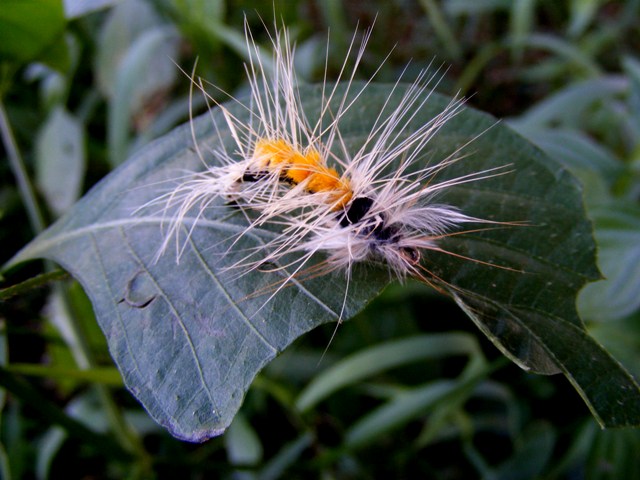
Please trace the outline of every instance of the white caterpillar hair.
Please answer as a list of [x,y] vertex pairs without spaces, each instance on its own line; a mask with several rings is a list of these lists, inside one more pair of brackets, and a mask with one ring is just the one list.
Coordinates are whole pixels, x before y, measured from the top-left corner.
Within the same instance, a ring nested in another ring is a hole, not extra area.
[[[216,149],[208,157],[194,140],[198,154],[206,167],[204,171],[190,174],[176,187],[159,199],[172,214],[162,252],[174,240],[179,256],[185,244],[183,221],[188,217],[196,219],[191,229],[209,208],[239,209],[249,222],[239,238],[256,228],[268,225],[275,227],[275,235],[263,246],[252,250],[228,267],[242,272],[270,266],[287,271],[287,280],[302,274],[310,259],[319,253],[325,256],[322,269],[314,269],[314,275],[341,269],[350,280],[352,267],[358,262],[373,262],[386,265],[393,276],[399,279],[413,277],[432,284],[433,278],[421,260],[424,250],[442,251],[438,240],[460,231],[462,225],[470,223],[490,224],[495,222],[469,216],[453,206],[437,203],[439,193],[451,187],[505,173],[504,169],[483,170],[455,178],[439,181],[436,174],[463,158],[461,151],[473,138],[445,158],[432,165],[421,165],[430,142],[444,124],[461,111],[464,101],[454,98],[438,115],[416,128],[414,120],[430,99],[431,93],[442,76],[439,70],[429,75],[425,69],[403,93],[399,102],[390,109],[385,101],[364,142],[353,152],[343,140],[343,120],[348,112],[357,108],[371,82],[353,82],[372,30],[366,30],[358,48],[355,34],[335,84],[323,83],[317,120],[312,122],[303,109],[294,67],[295,49],[285,28],[270,35],[273,51],[272,62],[268,66],[247,25],[246,36],[249,59],[246,69],[251,92],[249,99],[242,103],[229,95],[249,113],[249,122],[241,120],[222,105],[226,126],[234,140],[234,150]],[[226,200],[226,205],[213,204],[219,197]],[[392,90],[401,90],[397,81]]]

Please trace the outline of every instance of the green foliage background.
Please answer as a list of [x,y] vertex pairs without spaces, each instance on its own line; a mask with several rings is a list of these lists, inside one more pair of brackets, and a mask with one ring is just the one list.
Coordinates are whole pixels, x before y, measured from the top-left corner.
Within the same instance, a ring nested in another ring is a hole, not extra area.
[[[93,476],[97,478],[203,476],[254,478],[362,477],[495,478],[640,478],[636,456],[640,446],[639,430],[600,431],[577,395],[563,378],[528,375],[503,360],[452,302],[419,285],[390,288],[365,311],[340,328],[328,351],[324,352],[334,328],[319,329],[300,339],[259,376],[231,428],[224,436],[200,445],[181,444],[152,422],[122,386],[88,302],[78,285],[68,280],[51,283],[55,271],[33,281],[34,288],[3,292],[0,382],[12,395],[2,395],[0,470],[2,478]],[[471,95],[470,104],[500,117],[580,177],[600,252],[600,268],[608,279],[586,287],[577,306],[590,331],[638,378],[640,366],[640,1],[495,1],[444,0],[349,2],[308,0],[275,2],[275,9],[297,38],[300,76],[309,81],[322,81],[323,55],[327,28],[331,28],[330,71],[336,72],[355,27],[377,23],[361,74],[366,79],[395,46],[377,79],[394,81],[410,59],[407,79],[434,58],[450,67],[440,91]],[[0,164],[0,233],[3,262],[73,204],[85,190],[140,147],[189,118],[188,83],[173,62],[189,72],[198,56],[198,74],[229,92],[242,92],[244,85],[244,14],[257,31],[273,17],[273,2],[173,0],[65,2],[0,0],[0,22],[17,28],[0,28],[0,94],[5,157],[22,161]],[[9,279],[12,284],[37,273],[37,264]]]

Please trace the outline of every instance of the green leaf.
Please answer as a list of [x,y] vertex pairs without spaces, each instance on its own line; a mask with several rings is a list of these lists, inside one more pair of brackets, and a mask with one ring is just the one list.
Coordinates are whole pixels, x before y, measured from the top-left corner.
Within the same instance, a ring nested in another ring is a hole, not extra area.
[[106,455],[112,455],[116,458],[127,458],[128,455],[121,445],[114,441],[112,437],[98,433],[69,416],[53,402],[47,399],[29,383],[0,367],[0,385],[17,398],[30,405],[41,418],[48,422],[57,424],[64,428],[67,433],[93,446]]
[[609,185],[614,183],[624,171],[622,163],[606,147],[601,145],[585,134],[579,131],[554,127],[556,128],[541,128],[528,131],[523,129],[521,133],[542,149],[551,157],[561,163],[585,183],[583,176],[595,174],[605,180]]
[[524,52],[524,44],[527,37],[531,34],[534,23],[535,11],[536,4],[535,0],[515,0],[512,4],[510,15],[510,39],[512,43],[511,47],[514,60],[520,61]]
[[279,452],[269,460],[259,472],[258,480],[275,480],[280,478],[284,478],[284,473],[288,468],[297,463],[306,449],[313,445],[314,437],[310,432],[306,432],[292,442],[286,443]]
[[115,96],[117,88],[116,84],[122,62],[132,47],[142,34],[163,25],[161,19],[149,3],[139,0],[131,0],[124,2],[119,2],[117,6],[111,10],[99,33],[98,49],[96,54],[95,69],[96,82],[103,95],[111,98]]
[[206,22],[210,21],[214,23],[220,23],[224,21],[224,16],[226,8],[225,2],[222,0],[171,0],[171,3],[179,12],[193,21],[200,22]]
[[571,12],[570,17],[570,23],[568,30],[569,35],[574,36],[574,37],[582,34],[593,20],[597,13],[597,11],[603,2],[603,0],[570,0],[570,7]]
[[174,63],[178,56],[178,35],[174,26],[164,23],[149,2],[134,0],[120,3],[112,10],[100,33],[100,39],[95,68],[98,86],[104,95],[108,97],[108,136],[110,160],[113,166],[120,164],[126,157],[131,141],[131,132],[134,126],[143,132],[152,118],[144,109],[156,97],[162,98],[177,78],[177,70]]
[[590,323],[588,329],[589,333],[609,351],[617,360],[621,362],[636,379],[640,378],[640,362],[637,361],[640,357],[640,312],[636,312],[633,316],[628,317],[621,320],[610,320]]
[[320,401],[335,391],[347,385],[384,371],[407,363],[452,355],[466,355],[470,356],[481,355],[480,351],[475,339],[463,333],[444,334],[417,336],[402,340],[391,341],[384,344],[371,347],[357,353],[341,361],[315,378],[300,395],[296,402],[296,408],[302,411],[306,411],[310,409]]
[[640,478],[640,462],[638,462],[638,453],[640,449],[640,430],[635,429],[622,431],[597,431],[593,442],[590,447],[584,468],[586,480],[604,480],[620,478],[631,479]]
[[550,53],[566,62],[583,75],[593,77],[597,77],[601,75],[601,71],[599,66],[590,56],[575,45],[567,41],[561,37],[546,33],[534,33],[521,40],[525,47],[531,49],[539,49]]
[[57,37],[61,36],[66,24],[61,0],[0,0],[0,60],[6,59],[21,64],[36,59],[45,49],[52,46]]
[[65,14],[68,19],[78,18],[89,14],[95,11],[107,8],[118,4],[121,0],[64,0]]
[[517,440],[515,452],[509,459],[492,472],[491,478],[498,480],[525,480],[535,478],[541,478],[551,458],[556,441],[556,433],[552,427],[548,423],[539,422],[531,425],[525,430]]
[[602,321],[622,319],[636,311],[640,306],[640,271],[638,267],[640,260],[640,208],[625,201],[618,200],[591,210],[591,214],[597,227],[596,232],[599,248],[599,262],[606,279],[589,285],[583,290],[578,298],[578,307],[587,320]]
[[86,165],[84,131],[82,124],[72,115],[62,107],[57,107],[52,111],[39,134],[36,143],[36,183],[46,199],[48,204],[56,215],[62,214],[73,205],[80,195]]
[[439,407],[442,408],[448,405],[461,405],[471,395],[475,386],[486,377],[495,367],[488,365],[474,354],[470,358],[464,370],[456,380],[437,380],[394,394],[387,402],[356,420],[345,435],[345,444],[352,448],[358,448],[373,441],[380,435],[398,428],[414,418],[419,418]]
[[[156,256],[165,238],[165,217],[154,208],[140,208],[166,191],[166,185],[187,171],[204,168],[193,148],[192,134],[204,152],[223,147],[232,152],[234,143],[219,108],[193,122],[193,133],[187,125],[176,130],[141,151],[106,178],[67,214],[14,258],[12,264],[39,257],[52,258],[76,276],[89,294],[112,353],[126,384],[156,420],[180,438],[198,442],[223,432],[229,425],[256,373],[301,334],[323,323],[353,316],[390,281],[385,267],[356,265],[346,298],[346,277],[341,271],[292,282],[272,295],[290,273],[286,266],[281,270],[239,272],[226,267],[243,258],[247,249],[263,246],[274,234],[267,228],[257,227],[238,239],[236,235],[246,229],[246,220],[237,208],[212,209],[196,220],[186,217],[184,227],[192,230],[187,246],[178,264],[173,253]],[[523,367],[547,373],[562,371],[581,389],[606,426],[638,422],[640,398],[636,384],[585,333],[575,308],[575,295],[586,282],[599,278],[590,223],[585,219],[578,183],[566,170],[489,116],[467,109],[449,121],[429,144],[424,161],[438,161],[477,137],[467,149],[467,156],[440,173],[441,180],[508,164],[513,172],[446,190],[438,200],[458,207],[469,215],[503,221],[527,221],[529,225],[491,229],[453,236],[442,242],[441,248],[478,261],[436,252],[425,252],[424,264],[458,300],[499,347]],[[358,148],[370,133],[380,111],[396,107],[406,88],[371,84],[341,121],[341,137],[346,148]],[[443,110],[449,100],[434,93],[402,134],[408,134]],[[320,112],[322,87],[300,87],[302,105],[312,124]],[[249,111],[234,102],[227,106],[230,116],[249,122]],[[320,254],[307,265],[311,269],[325,260]],[[333,100],[338,101],[345,87],[340,87]]]
[[373,441],[380,435],[399,427],[410,420],[424,415],[438,404],[448,401],[451,396],[456,393],[456,388],[460,385],[451,380],[440,380],[412,389],[407,392],[395,396],[391,401],[372,411],[353,424],[345,436],[345,445],[352,449],[359,448]]
[[629,85],[625,80],[615,76],[598,76],[591,79],[574,83],[536,104],[516,121],[519,127],[527,129],[549,125],[571,127],[577,127],[583,124],[585,119],[589,117],[594,106],[601,104],[605,105],[612,104],[616,97],[627,92]]
[[224,438],[225,446],[229,462],[233,465],[238,466],[245,466],[256,465],[262,460],[263,450],[260,440],[257,434],[243,415],[238,414],[230,426]]
[[[637,384],[627,371],[605,350],[581,328],[563,318],[531,310],[523,311],[521,307],[511,305],[507,307],[482,299],[467,297],[463,300],[458,297],[458,302],[475,321],[484,333],[508,356],[512,356],[514,352],[524,351],[528,354],[534,353],[541,357],[545,351],[548,355],[547,360],[563,372],[581,396],[600,425],[604,427],[636,426],[640,419],[640,390]],[[495,332],[510,331],[512,335],[503,335],[498,341],[494,338]]]
[[[116,79],[114,94],[109,103],[109,149],[111,163],[115,166],[121,163],[126,157],[130,130],[133,125],[133,117],[140,114],[145,104],[149,102],[155,95],[161,95],[169,89],[176,79],[176,70],[173,59],[177,57],[178,52],[177,31],[171,26],[150,28],[138,37],[119,64]],[[141,124],[146,123],[139,118]]]
[[445,11],[452,15],[478,15],[490,13],[493,11],[508,10],[512,5],[512,0],[487,0],[480,2],[476,0],[450,0],[444,4]]

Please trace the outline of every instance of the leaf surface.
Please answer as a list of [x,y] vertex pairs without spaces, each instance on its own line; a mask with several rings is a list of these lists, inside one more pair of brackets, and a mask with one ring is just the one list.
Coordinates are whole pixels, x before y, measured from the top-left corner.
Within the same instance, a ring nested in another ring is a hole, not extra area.
[[[234,206],[210,209],[200,218],[185,218],[184,232],[192,232],[178,263],[174,251],[157,256],[167,230],[166,219],[158,207],[140,208],[167,191],[185,172],[204,168],[194,151],[190,128],[184,125],[133,156],[92,190],[71,211],[19,253],[13,263],[42,256],[57,261],[79,279],[91,299],[115,361],[127,385],[154,418],[179,438],[198,442],[223,432],[229,425],[254,377],[265,365],[300,335],[323,323],[353,316],[391,280],[385,266],[357,265],[347,292],[345,274],[338,272],[281,285],[290,271],[240,271],[229,267],[246,255],[247,249],[261,247],[274,235],[268,228],[256,227],[238,239],[238,234],[246,229],[246,219]],[[490,117],[468,108],[449,121],[425,151],[423,162],[437,162],[474,139],[463,151],[465,157],[439,174],[439,181],[507,164],[509,173],[447,190],[437,201],[454,205],[469,215],[506,222],[526,221],[528,225],[489,229],[449,237],[440,247],[459,256],[432,251],[425,255],[425,265],[433,274],[439,287],[449,291],[498,347],[521,366],[542,373],[565,372],[606,426],[638,422],[639,392],[636,384],[585,332],[575,309],[575,296],[586,282],[599,278],[590,224],[584,216],[579,186],[573,176],[520,137]],[[346,147],[355,149],[364,142],[381,110],[397,106],[404,89],[371,84],[341,122],[341,134]],[[216,161],[211,151],[222,146],[233,152],[233,140],[218,108],[193,122],[193,133],[208,162]],[[442,111],[449,99],[434,94],[402,134],[408,134]],[[318,87],[300,87],[302,105],[312,122],[319,112],[322,90]],[[248,111],[235,103],[227,106],[230,114],[248,121]],[[589,361],[596,355],[599,368],[592,370]],[[320,254],[308,266],[324,260]]]

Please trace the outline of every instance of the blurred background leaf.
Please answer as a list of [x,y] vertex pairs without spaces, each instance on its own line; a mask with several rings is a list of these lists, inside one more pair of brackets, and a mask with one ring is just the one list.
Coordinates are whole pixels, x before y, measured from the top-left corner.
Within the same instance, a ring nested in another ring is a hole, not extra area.
[[59,52],[56,42],[61,41],[66,24],[62,3],[56,0],[2,0],[0,12],[0,61],[10,61],[21,65],[37,58],[43,58],[53,66],[64,69],[67,60],[63,49]]

